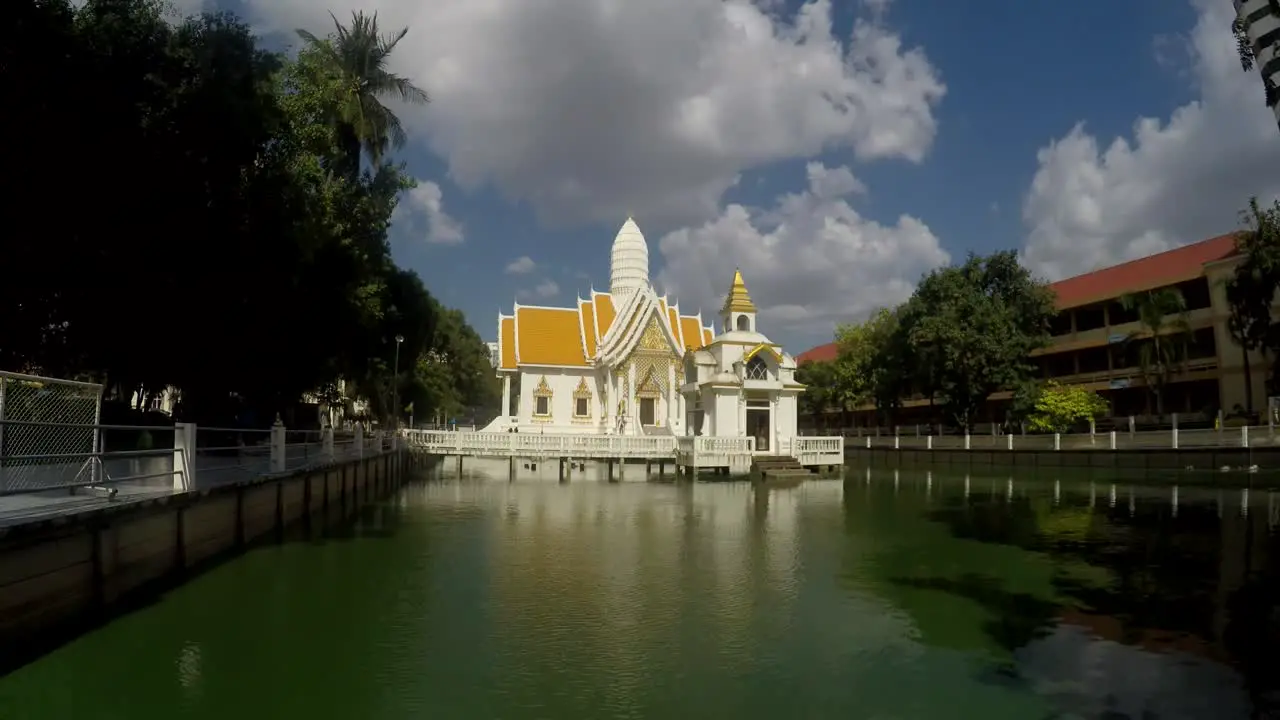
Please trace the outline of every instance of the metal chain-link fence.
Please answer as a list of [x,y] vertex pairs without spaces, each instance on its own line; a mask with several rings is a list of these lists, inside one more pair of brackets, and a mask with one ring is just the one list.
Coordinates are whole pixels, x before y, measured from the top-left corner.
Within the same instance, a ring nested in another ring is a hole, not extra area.
[[99,481],[101,464],[95,453],[100,449],[99,425],[102,400],[102,386],[97,384],[4,372],[0,372],[0,492],[26,491],[69,486]]

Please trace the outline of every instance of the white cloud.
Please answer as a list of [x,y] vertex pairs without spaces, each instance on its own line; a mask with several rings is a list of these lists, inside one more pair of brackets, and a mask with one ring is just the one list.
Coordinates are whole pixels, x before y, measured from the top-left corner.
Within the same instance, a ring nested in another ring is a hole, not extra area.
[[[1192,0],[1199,16],[1190,36],[1191,72],[1200,98],[1175,110],[1167,121],[1144,117],[1136,120],[1132,138],[1116,138],[1106,148],[1080,124],[1038,153],[1039,167],[1022,207],[1028,233],[1024,256],[1030,267],[1051,279],[1062,278],[1238,229],[1238,214],[1252,194],[1267,201],[1280,195],[1280,136],[1273,116],[1263,103],[1263,90],[1258,72],[1241,72],[1230,30],[1232,4],[1218,0]],[[1167,55],[1167,42],[1160,49]]]
[[829,168],[819,163],[808,164],[808,190],[779,197],[771,209],[751,209],[732,203],[719,218],[698,227],[678,230],[663,237],[659,245],[666,265],[657,278],[659,286],[674,294],[686,312],[701,308],[705,318],[715,316],[732,279],[733,262],[739,267],[761,315],[761,332],[822,342],[829,338],[836,322],[860,319],[877,308],[896,304],[908,298],[921,274],[951,260],[935,235],[920,219],[903,215],[891,226],[862,217],[848,202],[848,196],[864,188],[846,167]]
[[[793,13],[747,0],[545,0],[354,0],[352,8],[376,12],[383,28],[410,27],[393,56],[394,68],[432,93],[429,106],[397,108],[416,141],[421,140],[448,162],[452,179],[467,188],[490,183],[510,197],[528,201],[545,221],[603,220],[611,224],[631,211],[651,223],[696,222],[716,214],[722,194],[743,171],[790,158],[813,156],[827,149],[851,148],[860,159],[899,158],[920,162],[938,129],[933,109],[946,90],[922,50],[903,48],[898,36],[876,21],[859,21],[847,38],[833,35],[830,0],[810,0]],[[331,26],[326,5],[309,0],[247,0],[248,15],[261,30],[291,33],[298,26],[325,33]]]
[[399,226],[397,234],[415,239],[421,239],[430,244],[455,245],[464,242],[463,225],[444,211],[443,194],[438,184],[429,181],[417,180],[417,186],[402,195],[393,216],[393,224]]
[[535,300],[544,301],[556,297],[560,292],[560,286],[553,280],[549,279],[545,279],[532,288],[521,290],[517,292],[517,298],[523,300]]
[[536,263],[528,256],[523,256],[514,260],[507,265],[505,269],[505,274],[527,274],[533,271],[536,267]]

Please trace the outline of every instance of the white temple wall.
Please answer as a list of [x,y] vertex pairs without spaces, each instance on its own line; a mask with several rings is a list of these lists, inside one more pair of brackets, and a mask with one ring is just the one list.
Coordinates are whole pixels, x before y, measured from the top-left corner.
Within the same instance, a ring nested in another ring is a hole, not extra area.
[[707,434],[718,437],[739,437],[744,435],[744,429],[740,424],[739,412],[740,408],[739,393],[735,391],[716,391],[714,398],[714,410],[709,422],[710,428]]
[[776,411],[775,425],[778,438],[794,438],[798,431],[798,410],[797,395],[793,394],[779,395]]
[[[593,370],[589,368],[526,368],[521,371],[518,417],[520,432],[573,433],[600,434],[602,421],[601,388]],[[587,403],[588,416],[584,418],[575,417],[575,392],[583,380],[592,394]],[[548,403],[549,416],[536,416],[537,400],[543,377],[550,392]]]

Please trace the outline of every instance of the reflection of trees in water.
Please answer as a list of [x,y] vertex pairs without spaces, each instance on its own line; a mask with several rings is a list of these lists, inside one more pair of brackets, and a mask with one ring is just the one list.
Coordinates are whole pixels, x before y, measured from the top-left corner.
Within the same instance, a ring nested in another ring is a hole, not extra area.
[[[1280,711],[1280,569],[1280,557],[1264,516],[1227,511],[1220,520],[1214,505],[1183,504],[1175,518],[1168,502],[1139,500],[1133,508],[1055,506],[1050,498],[950,498],[935,504],[927,517],[944,525],[953,537],[1009,546],[1047,555],[1053,564],[1052,588],[1058,598],[1038,598],[1005,589],[1003,581],[988,575],[965,574],[955,578],[895,578],[892,582],[942,591],[969,599],[992,615],[984,630],[993,641],[1012,653],[1061,621],[1081,625],[1106,639],[1157,651],[1177,650],[1227,660],[1243,674],[1256,709],[1268,715]],[[1083,567],[1105,570],[1105,577],[1082,571]]]

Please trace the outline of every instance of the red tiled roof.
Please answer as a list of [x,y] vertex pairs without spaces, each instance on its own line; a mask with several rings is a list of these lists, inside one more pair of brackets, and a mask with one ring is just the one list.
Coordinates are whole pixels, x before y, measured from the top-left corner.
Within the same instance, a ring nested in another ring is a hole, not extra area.
[[1205,264],[1235,255],[1235,233],[1213,238],[1052,283],[1050,287],[1057,296],[1057,306],[1062,309],[1076,307],[1126,294],[1169,285],[1200,277]]
[[[1052,283],[1050,287],[1057,295],[1057,306],[1061,309],[1077,307],[1099,301],[1118,297],[1127,293],[1137,292],[1173,284],[1200,277],[1206,264],[1236,255],[1235,234],[1231,233]],[[837,343],[829,343],[812,348],[796,357],[797,364],[835,360],[838,353]]]
[[838,344],[833,342],[815,347],[803,353],[796,357],[797,366],[810,362],[825,362],[834,360],[838,354]]

